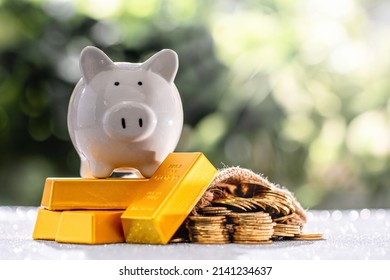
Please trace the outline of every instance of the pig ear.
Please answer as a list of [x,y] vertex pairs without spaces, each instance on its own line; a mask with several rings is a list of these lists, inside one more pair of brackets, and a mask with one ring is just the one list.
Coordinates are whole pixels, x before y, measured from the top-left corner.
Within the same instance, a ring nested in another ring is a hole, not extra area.
[[178,57],[176,53],[172,50],[168,49],[164,49],[154,55],[145,62],[143,63],[142,67],[155,73],[159,75],[172,84],[176,75],[178,68]]
[[83,79],[88,83],[99,73],[103,71],[108,71],[113,69],[115,65],[109,57],[102,51],[96,47],[88,46],[83,49],[80,55],[80,68]]

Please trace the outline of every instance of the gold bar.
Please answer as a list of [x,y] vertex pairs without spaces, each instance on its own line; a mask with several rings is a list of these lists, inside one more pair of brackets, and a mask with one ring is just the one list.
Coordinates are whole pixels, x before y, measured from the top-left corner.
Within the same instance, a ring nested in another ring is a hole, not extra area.
[[121,223],[121,216],[124,211],[118,210],[85,210],[81,211],[64,211],[62,214],[55,241],[65,243],[94,244],[121,243],[125,241]]
[[[67,178],[47,178],[45,184],[41,205],[44,208],[50,210],[101,209],[126,209],[136,201],[148,197],[154,201],[160,193],[159,186],[168,184],[172,187],[185,179],[186,172],[190,170],[197,159],[205,156],[201,153],[171,153],[160,166],[153,176],[148,179],[123,179],[119,178],[97,179]],[[176,169],[172,168],[175,164],[181,166],[179,175]],[[212,166],[212,170],[216,173],[216,169]],[[170,188],[163,187],[168,191]]]
[[50,211],[42,208],[38,210],[38,212],[37,217],[33,233],[33,239],[51,240],[55,240],[59,223],[61,216],[62,212],[60,211]]
[[164,244],[168,243],[170,239],[186,218],[205,191],[217,172],[215,168],[207,159],[204,155],[200,154],[176,154],[164,161],[154,176],[153,180],[158,186],[151,186],[140,191],[135,194],[137,198],[129,206],[122,216],[122,221],[126,242],[131,243]]
[[86,209],[126,209],[132,200],[134,188],[141,188],[150,180],[146,179],[93,179],[71,178],[47,178],[46,180],[41,203],[42,207],[49,210],[63,210]]
[[94,210],[72,211],[52,211],[44,209],[39,209],[36,223],[33,234],[33,239],[49,240],[66,243],[93,244],[119,243],[125,241],[122,228],[121,220],[122,210]]

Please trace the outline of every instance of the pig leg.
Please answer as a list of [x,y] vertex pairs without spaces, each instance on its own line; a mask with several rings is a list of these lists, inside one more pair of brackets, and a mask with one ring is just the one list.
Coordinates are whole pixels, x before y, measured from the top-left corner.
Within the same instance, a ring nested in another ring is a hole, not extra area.
[[158,168],[160,164],[160,162],[155,161],[153,162],[146,164],[140,168],[139,169],[139,170],[144,177],[148,178],[152,176]]
[[106,178],[110,177],[111,174],[114,169],[112,166],[105,164],[101,162],[90,161],[89,164],[91,172],[91,175],[96,178]]
[[81,159],[80,174],[82,178],[93,178],[90,168],[89,163],[83,156]]

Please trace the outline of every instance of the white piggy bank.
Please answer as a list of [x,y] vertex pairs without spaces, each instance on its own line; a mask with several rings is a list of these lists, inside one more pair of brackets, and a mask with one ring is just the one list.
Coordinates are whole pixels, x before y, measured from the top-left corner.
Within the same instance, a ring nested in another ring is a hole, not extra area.
[[99,49],[94,47],[87,47],[82,50],[80,57],[80,66],[82,77],[75,87],[71,97],[68,112],[68,128],[72,142],[81,159],[80,173],[82,177],[106,178],[110,176],[115,169],[122,168],[135,168],[145,177],[150,177],[169,153],[173,152],[177,144],[181,134],[183,123],[183,111],[180,97],[177,89],[173,82],[178,68],[178,61],[177,54],[171,50],[162,50],[143,63],[115,63],[103,52]]

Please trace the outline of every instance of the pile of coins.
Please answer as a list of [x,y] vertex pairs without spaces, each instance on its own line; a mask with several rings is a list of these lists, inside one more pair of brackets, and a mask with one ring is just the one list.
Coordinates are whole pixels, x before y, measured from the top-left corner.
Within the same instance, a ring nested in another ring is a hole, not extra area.
[[272,243],[271,238],[274,232],[274,225],[272,220],[269,214],[264,212],[254,212],[250,213],[233,213],[229,215],[229,219],[233,225],[232,228],[232,243],[257,244],[267,244]]
[[[190,242],[204,244],[224,244],[229,243],[252,244],[271,244],[273,240],[285,239],[298,240],[322,240],[322,233],[307,233],[301,232],[301,226],[296,224],[286,224],[294,218],[293,214],[286,216],[278,217],[273,219],[269,213],[264,211],[239,213],[235,212],[224,207],[205,207],[198,213],[201,215],[188,216],[185,226],[188,231],[188,237]],[[182,242],[179,238],[175,242]],[[182,238],[184,241],[186,238]]]
[[230,167],[219,172],[209,186],[205,194],[192,211],[193,216],[189,216],[186,223],[187,235],[182,238],[198,243],[223,243],[268,244],[275,240],[285,239],[294,240],[322,240],[322,233],[304,233],[300,231],[307,220],[306,212],[292,194],[287,189],[269,182],[266,178],[247,169],[236,167]]
[[226,222],[227,220],[225,216],[190,216],[187,221],[186,226],[189,232],[189,237],[190,241],[194,243],[211,244],[224,244],[230,242],[230,238],[228,230],[226,226]]

